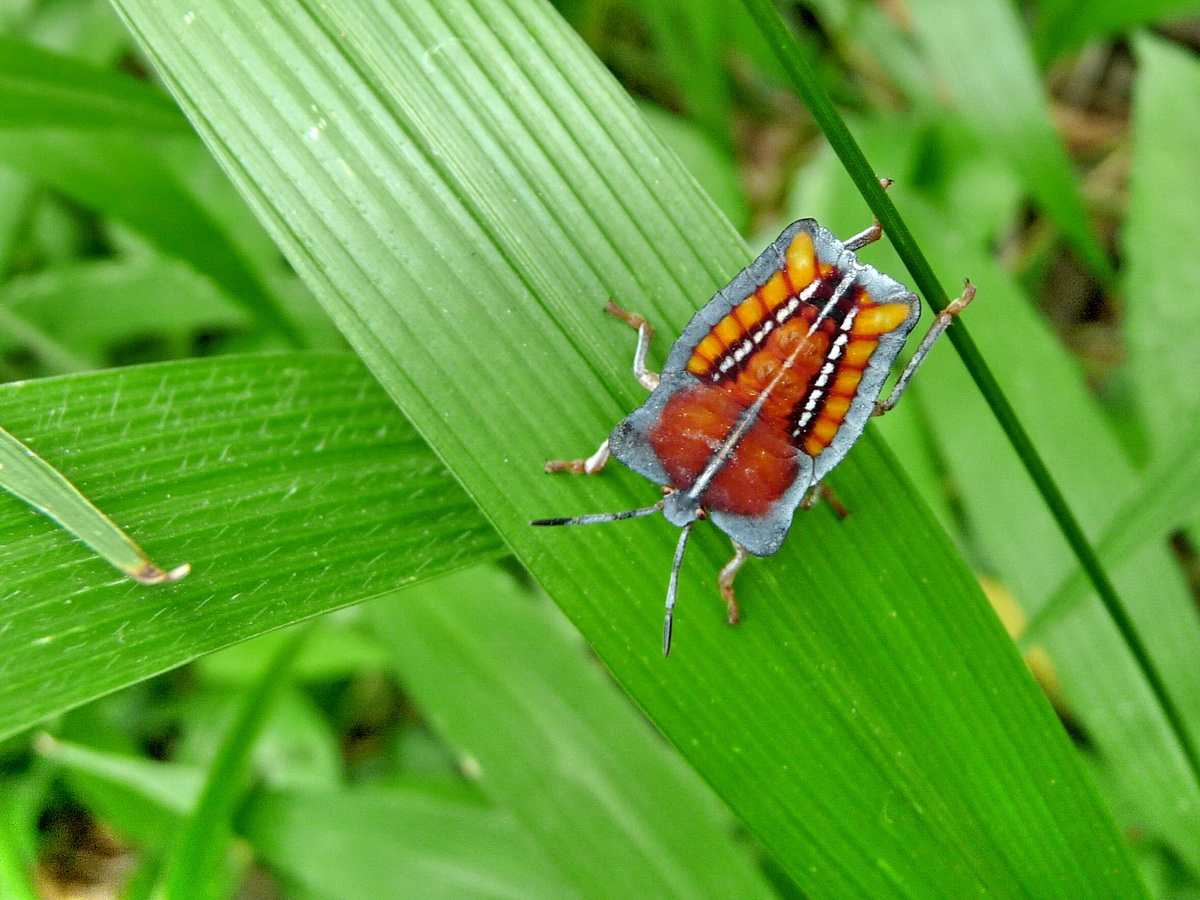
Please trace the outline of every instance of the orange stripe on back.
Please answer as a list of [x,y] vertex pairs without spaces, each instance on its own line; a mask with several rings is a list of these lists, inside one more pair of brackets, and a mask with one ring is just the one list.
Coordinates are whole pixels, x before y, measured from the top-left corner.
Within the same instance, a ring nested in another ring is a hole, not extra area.
[[770,310],[774,310],[789,298],[789,286],[782,270],[776,272],[759,290],[765,304]]
[[704,337],[695,349],[693,359],[699,356],[703,358],[709,363],[715,362],[725,350],[725,344],[715,335],[711,333]]
[[911,311],[908,303],[886,303],[859,308],[851,328],[851,334],[855,337],[876,337],[896,330],[908,317]]
[[829,446],[837,432],[841,427],[844,421],[845,415],[850,403],[850,398],[830,397],[826,403],[823,411],[812,425],[804,441],[804,451],[814,458]]
[[850,406],[851,396],[831,395],[827,400],[824,406],[823,413],[839,420],[844,417]]
[[[797,233],[786,250],[784,268],[774,273],[766,282],[723,317],[697,345],[687,365],[687,370],[698,376],[712,375],[715,367],[726,353],[734,349],[778,308],[798,292],[812,283],[818,269],[812,237],[804,231]],[[820,270],[824,271],[830,268],[821,263]]]
[[840,426],[842,420],[822,415],[817,420],[810,433],[826,445],[831,441],[834,435]]
[[733,314],[742,326],[743,332],[748,333],[770,312],[759,296],[760,288],[734,309]]
[[798,291],[813,282],[815,271],[815,251],[811,236],[807,232],[801,231],[796,234],[786,252],[786,270],[794,290]]
[[743,336],[744,332],[740,324],[732,313],[725,316],[711,332],[724,343],[726,347],[731,347]]
[[874,340],[860,338],[851,340],[845,349],[845,360],[843,365],[858,367],[864,366],[876,347],[878,342]]
[[853,395],[857,388],[862,375],[862,370],[853,368],[843,365],[838,373],[830,390],[831,394],[840,395],[849,397]]

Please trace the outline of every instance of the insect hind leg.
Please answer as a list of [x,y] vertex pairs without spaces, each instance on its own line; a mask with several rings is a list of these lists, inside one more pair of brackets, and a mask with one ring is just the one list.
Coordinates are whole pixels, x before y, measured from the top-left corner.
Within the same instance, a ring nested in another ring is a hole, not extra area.
[[[877,217],[873,217],[873,225],[869,228],[843,242],[847,250],[856,251],[880,239],[882,235],[882,226]],[[891,179],[882,178],[879,183],[885,191],[894,183]]]
[[975,286],[968,280],[961,295],[949,304],[940,312],[899,377],[887,399],[877,403],[871,415],[881,415],[894,408],[907,386],[912,376],[924,360],[935,342],[953,321],[972,301],[976,292]]

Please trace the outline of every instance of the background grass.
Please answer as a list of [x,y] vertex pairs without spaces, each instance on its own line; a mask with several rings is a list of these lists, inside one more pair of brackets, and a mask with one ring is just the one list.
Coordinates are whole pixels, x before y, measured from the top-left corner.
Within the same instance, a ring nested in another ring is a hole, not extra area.
[[[1200,638],[1189,574],[1196,442],[1190,440],[1197,305],[1188,302],[1196,122],[1184,110],[1200,73],[1183,27],[1131,35],[1180,7],[1153,3],[1087,24],[1047,2],[1026,27],[1000,0],[947,11],[915,0],[903,11],[830,0],[787,10],[818,79],[833,95],[942,283],[977,282],[969,328],[1084,527],[1092,534],[1183,725],[1176,729],[1099,603],[1081,587],[1070,554],[960,364],[940,347],[903,405],[876,424],[833,479],[853,515],[801,514],[785,550],[739,579],[745,623],[726,628],[712,581],[728,543],[700,529],[684,569],[674,655],[662,661],[657,638],[673,531],[658,519],[550,533],[527,528],[531,517],[642,506],[655,490],[626,471],[586,480],[541,475],[543,458],[585,453],[643,394],[628,374],[632,335],[599,313],[610,296],[659,325],[654,365],[695,308],[751,257],[788,219],[811,214],[846,235],[870,217],[797,104],[747,14],[733,3],[651,4],[358,3],[310,9],[243,3],[227,10],[123,0],[117,10],[66,0],[7,9],[0,53],[0,366],[0,424],[56,466],[164,565],[190,561],[194,573],[171,587],[132,586],[15,499],[0,505],[0,733],[4,733],[1,880],[27,892],[87,881],[124,895],[371,896],[1191,896],[1196,892],[1198,780],[1183,748],[1200,721],[1194,660]],[[295,638],[267,632],[351,604]],[[1038,623],[1019,651],[980,590],[981,581],[1014,635]],[[866,259],[903,278],[903,268],[881,244]]]

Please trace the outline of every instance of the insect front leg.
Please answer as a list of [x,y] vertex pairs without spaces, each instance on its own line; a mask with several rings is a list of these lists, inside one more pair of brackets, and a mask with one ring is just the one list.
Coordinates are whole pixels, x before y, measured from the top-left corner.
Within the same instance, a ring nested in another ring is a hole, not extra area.
[[593,455],[585,459],[565,460],[547,460],[545,464],[545,472],[551,472],[566,471],[577,474],[594,474],[602,470],[607,464],[610,458],[609,440],[605,439]]
[[901,374],[887,399],[877,403],[871,415],[881,415],[889,411],[895,406],[908,384],[912,376],[924,360],[933,345],[958,314],[970,304],[976,294],[976,287],[968,280],[961,296],[950,303],[940,312]]
[[737,624],[740,617],[733,582],[739,570],[750,557],[749,551],[736,541],[732,541],[735,552],[734,557],[721,569],[718,580],[719,588],[722,596],[726,602],[728,613],[727,622],[731,625]]
[[799,505],[799,509],[808,511],[815,507],[822,498],[826,499],[832,509],[839,519],[844,519],[848,517],[849,511],[829,486],[823,482],[818,482],[807,490]]

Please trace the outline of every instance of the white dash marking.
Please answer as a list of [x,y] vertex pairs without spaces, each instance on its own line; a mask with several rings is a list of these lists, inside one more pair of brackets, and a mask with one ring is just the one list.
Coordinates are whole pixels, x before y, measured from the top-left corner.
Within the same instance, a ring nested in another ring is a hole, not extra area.
[[827,361],[822,368],[817,378],[814,383],[814,388],[820,388],[824,386],[835,369],[835,364],[831,361]]

